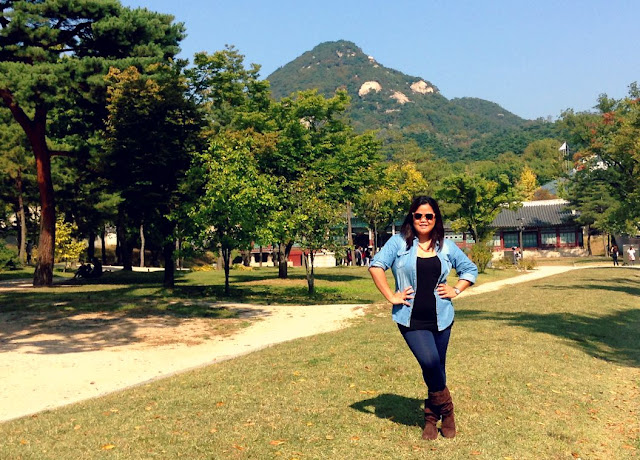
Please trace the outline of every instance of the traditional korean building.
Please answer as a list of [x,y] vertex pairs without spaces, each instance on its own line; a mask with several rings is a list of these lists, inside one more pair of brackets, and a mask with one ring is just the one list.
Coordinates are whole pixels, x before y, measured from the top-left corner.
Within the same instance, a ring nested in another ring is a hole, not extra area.
[[522,238],[522,245],[525,251],[536,251],[543,256],[550,252],[562,255],[582,255],[584,251],[583,244],[583,227],[574,221],[577,215],[569,206],[568,201],[560,199],[524,202],[522,207],[514,211],[504,210],[495,218],[491,225],[496,230],[493,241],[494,250],[498,251],[511,248],[515,246],[520,246],[520,235]]

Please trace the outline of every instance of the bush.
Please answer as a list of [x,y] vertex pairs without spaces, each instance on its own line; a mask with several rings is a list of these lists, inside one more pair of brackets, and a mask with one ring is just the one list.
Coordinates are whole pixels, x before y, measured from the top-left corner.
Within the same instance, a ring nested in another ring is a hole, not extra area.
[[208,264],[206,265],[195,265],[190,267],[191,270],[195,272],[206,272],[216,270],[216,266],[213,264]]
[[6,246],[4,242],[0,242],[0,271],[16,269],[20,267],[20,264],[17,251],[11,249]]
[[488,244],[479,242],[473,245],[469,253],[470,259],[475,263],[478,268],[479,273],[484,273],[488,265],[491,261],[493,256],[491,246],[490,248]]
[[536,259],[532,258],[523,258],[519,263],[520,268],[524,269],[525,270],[531,270],[537,267],[537,263]]
[[516,266],[510,261],[504,258],[499,258],[501,259],[494,260],[492,263],[492,268],[501,270],[506,269],[512,269]]
[[232,271],[233,270],[248,271],[252,271],[253,269],[254,268],[250,266],[246,266],[241,263],[236,263],[231,266]]

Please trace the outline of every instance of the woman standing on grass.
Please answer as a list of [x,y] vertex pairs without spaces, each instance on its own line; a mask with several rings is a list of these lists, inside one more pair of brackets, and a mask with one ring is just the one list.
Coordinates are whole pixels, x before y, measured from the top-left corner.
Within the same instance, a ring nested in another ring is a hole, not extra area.
[[[454,314],[451,300],[476,281],[478,269],[453,242],[444,239],[444,228],[439,206],[433,198],[421,195],[413,201],[399,233],[391,237],[373,259],[369,270],[376,286],[388,301],[393,304],[392,317],[409,347],[421,366],[424,380],[428,389],[428,399],[424,401],[425,427],[422,435],[423,439],[435,439],[439,436],[436,424],[442,417],[441,432],[444,437],[453,438],[456,433],[453,405],[446,383],[445,361]],[[390,290],[384,270],[391,268],[395,277],[396,291]],[[452,268],[456,269],[459,279],[455,286],[447,285],[447,278]]]

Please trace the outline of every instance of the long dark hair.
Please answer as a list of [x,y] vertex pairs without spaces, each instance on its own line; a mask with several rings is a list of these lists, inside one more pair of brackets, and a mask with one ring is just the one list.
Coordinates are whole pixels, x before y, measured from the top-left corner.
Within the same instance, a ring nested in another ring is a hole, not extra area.
[[428,204],[433,209],[435,216],[435,225],[431,234],[431,247],[435,248],[436,241],[441,249],[442,249],[445,232],[440,209],[435,199],[429,196],[419,196],[414,199],[404,220],[401,229],[401,233],[406,242],[407,249],[411,248],[416,234],[413,223],[413,214],[421,205]]

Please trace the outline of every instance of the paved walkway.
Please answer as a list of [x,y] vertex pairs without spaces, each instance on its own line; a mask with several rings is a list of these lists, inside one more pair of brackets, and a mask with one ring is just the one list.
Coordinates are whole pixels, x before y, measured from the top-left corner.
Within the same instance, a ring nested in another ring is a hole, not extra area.
[[[43,354],[40,348],[16,347],[9,341],[0,345],[0,422],[99,396],[181,372],[226,360],[264,348],[271,345],[299,338],[335,330],[345,326],[347,320],[364,313],[365,305],[279,306],[261,306],[242,304],[224,304],[229,308],[256,309],[263,319],[231,337],[211,340],[199,345],[191,346],[182,344],[132,349],[115,348],[86,351],[65,351],[63,343]],[[583,267],[561,266],[545,266],[516,277],[476,286],[464,292],[462,296],[474,295],[497,290],[504,286],[539,279]],[[8,289],[21,289],[18,285]]]

